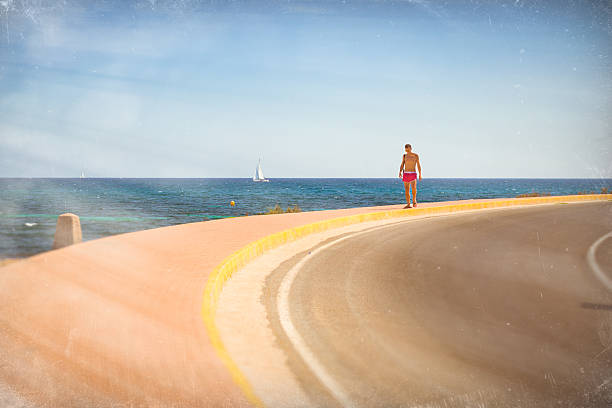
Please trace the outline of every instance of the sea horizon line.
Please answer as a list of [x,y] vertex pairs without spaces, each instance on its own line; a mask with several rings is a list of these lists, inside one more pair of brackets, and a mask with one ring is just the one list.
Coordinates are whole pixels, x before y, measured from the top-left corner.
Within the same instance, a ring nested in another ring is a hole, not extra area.
[[[46,180],[116,180],[134,179],[151,180],[252,180],[252,177],[82,177],[0,177],[0,180],[27,180],[31,179]],[[612,177],[424,177],[423,180],[519,180],[612,180]],[[333,177],[267,177],[268,180],[315,180],[319,179],[354,180],[383,180],[400,179],[397,177]]]

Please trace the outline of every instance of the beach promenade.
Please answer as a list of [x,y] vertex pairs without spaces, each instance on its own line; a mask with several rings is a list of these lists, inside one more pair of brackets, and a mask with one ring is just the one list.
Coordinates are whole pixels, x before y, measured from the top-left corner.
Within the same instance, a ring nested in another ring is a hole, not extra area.
[[[351,231],[384,226],[404,220],[500,208],[516,208],[527,206],[557,207],[559,203],[612,200],[612,195],[576,196],[486,200],[420,204],[418,209],[402,210],[403,205],[233,218],[161,228],[120,235],[83,243],[38,255],[0,268],[0,405],[83,407],[95,406],[122,407],[234,407],[264,405],[267,399],[244,373],[243,356],[259,354],[258,343],[226,346],[231,330],[256,330],[259,323],[251,322],[248,310],[223,306],[217,314],[224,286],[233,275],[264,253],[307,237],[323,234],[314,244],[318,245],[343,228]],[[325,406],[330,400],[342,404],[332,393],[318,402]],[[299,394],[306,406],[312,402],[312,396]],[[233,349],[241,356],[235,361]],[[218,322],[222,318],[233,322]],[[317,282],[325,284],[322,276]],[[252,366],[245,371],[253,373]]]

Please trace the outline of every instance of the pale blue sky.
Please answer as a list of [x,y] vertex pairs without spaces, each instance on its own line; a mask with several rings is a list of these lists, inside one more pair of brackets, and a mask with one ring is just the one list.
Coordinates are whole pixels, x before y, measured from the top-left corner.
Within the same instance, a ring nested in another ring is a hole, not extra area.
[[267,177],[395,177],[405,142],[421,155],[425,177],[612,177],[612,9],[608,2],[576,1],[302,1],[35,1],[0,0],[0,177],[78,177],[82,169],[91,177],[250,177],[260,155]]

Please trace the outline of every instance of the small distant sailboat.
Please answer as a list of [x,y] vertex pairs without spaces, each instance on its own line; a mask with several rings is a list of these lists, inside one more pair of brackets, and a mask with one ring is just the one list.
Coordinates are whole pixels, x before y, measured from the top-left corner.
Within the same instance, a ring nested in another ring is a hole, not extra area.
[[80,177],[82,179],[86,178],[85,177],[85,175],[84,171],[82,171]]
[[258,165],[257,165],[253,179],[254,182],[269,182],[269,180],[264,178],[263,172],[261,166],[261,159],[259,159]]

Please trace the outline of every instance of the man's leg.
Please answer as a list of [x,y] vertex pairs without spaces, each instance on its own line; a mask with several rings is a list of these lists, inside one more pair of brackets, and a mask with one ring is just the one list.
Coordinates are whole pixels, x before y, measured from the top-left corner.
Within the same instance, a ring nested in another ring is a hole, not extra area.
[[417,202],[416,198],[417,194],[417,180],[414,180],[410,182],[410,186],[411,188],[413,205],[416,206],[417,206]]
[[407,204],[405,208],[410,208],[410,192],[409,194],[410,183],[408,182],[404,182],[405,190],[405,195]]

